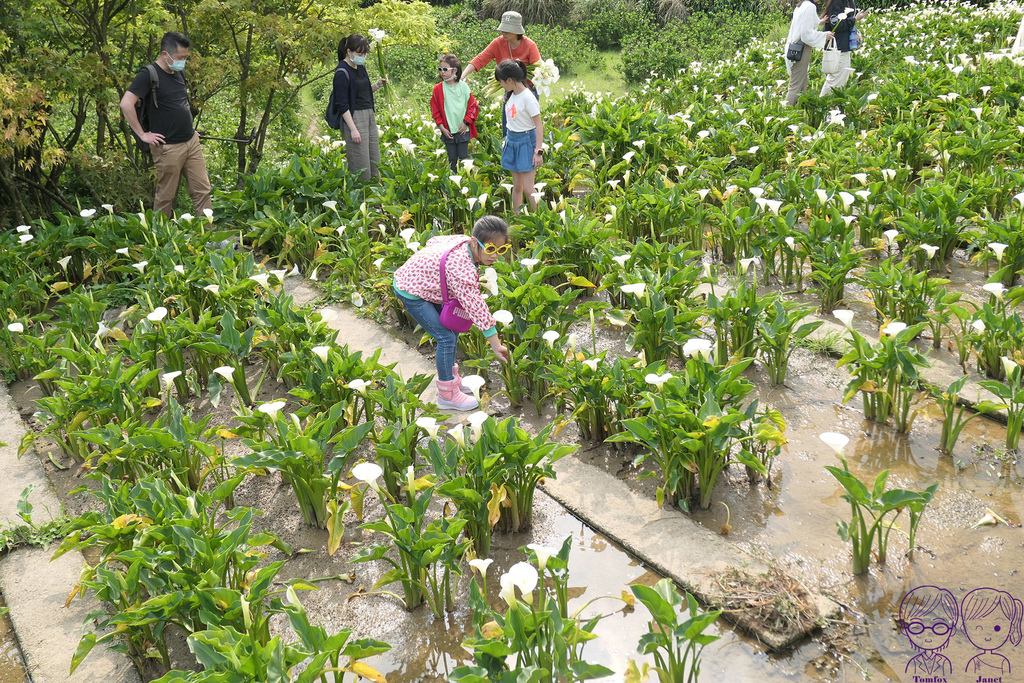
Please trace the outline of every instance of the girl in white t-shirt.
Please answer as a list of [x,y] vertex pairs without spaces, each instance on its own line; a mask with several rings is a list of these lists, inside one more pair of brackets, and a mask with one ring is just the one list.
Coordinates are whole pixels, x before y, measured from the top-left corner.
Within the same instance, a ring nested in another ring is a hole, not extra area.
[[501,160],[502,167],[512,172],[513,179],[512,202],[514,212],[519,213],[525,192],[532,212],[537,210],[534,183],[536,170],[543,163],[543,125],[540,114],[540,107],[536,98],[526,85],[527,77],[526,66],[521,62],[505,59],[495,69],[495,78],[510,95],[504,104],[507,121],[507,134],[504,142]]

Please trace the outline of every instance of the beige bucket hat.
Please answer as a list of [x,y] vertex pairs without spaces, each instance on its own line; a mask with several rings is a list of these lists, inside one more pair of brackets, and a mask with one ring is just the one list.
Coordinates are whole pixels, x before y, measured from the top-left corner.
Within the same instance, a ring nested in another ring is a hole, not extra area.
[[521,14],[514,11],[508,11],[503,13],[500,24],[497,29],[498,31],[519,34],[525,34]]

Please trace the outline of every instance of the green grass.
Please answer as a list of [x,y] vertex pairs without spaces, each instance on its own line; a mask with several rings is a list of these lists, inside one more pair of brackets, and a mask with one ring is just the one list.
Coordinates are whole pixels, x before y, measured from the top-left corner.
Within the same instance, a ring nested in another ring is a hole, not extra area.
[[562,77],[551,89],[551,100],[559,101],[577,85],[586,91],[608,93],[615,97],[626,93],[628,88],[622,73],[622,60],[620,50],[607,50],[600,53],[604,64],[599,68],[582,68],[579,73],[571,77]]

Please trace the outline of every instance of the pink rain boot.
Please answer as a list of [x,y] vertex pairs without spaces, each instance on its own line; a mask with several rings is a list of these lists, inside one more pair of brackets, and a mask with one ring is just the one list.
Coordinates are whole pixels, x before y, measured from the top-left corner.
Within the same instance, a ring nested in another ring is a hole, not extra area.
[[436,380],[437,396],[437,407],[444,409],[451,409],[463,411],[475,410],[479,405],[479,402],[472,396],[468,396],[460,391],[456,380],[445,381]]
[[462,385],[462,379],[459,373],[459,368],[458,364],[454,364],[452,369],[455,382],[462,393],[469,395],[473,395],[473,391],[470,389]]

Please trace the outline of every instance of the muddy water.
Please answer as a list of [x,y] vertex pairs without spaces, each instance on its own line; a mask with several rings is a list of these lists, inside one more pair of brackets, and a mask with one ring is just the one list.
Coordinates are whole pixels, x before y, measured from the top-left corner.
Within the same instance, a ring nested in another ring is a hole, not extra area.
[[[1024,584],[1019,573],[1023,535],[1021,529],[1003,526],[971,528],[989,508],[1018,525],[1024,513],[1020,462],[1002,451],[1005,427],[979,417],[966,427],[952,457],[938,454],[939,423],[921,415],[908,437],[864,420],[857,403],[841,406],[841,389],[847,379],[829,360],[798,353],[788,389],[761,388],[761,394],[787,416],[789,443],[776,463],[774,489],[750,489],[740,471],[731,471],[715,492],[731,511],[732,539],[757,553],[777,558],[785,568],[854,609],[854,648],[840,675],[860,679],[862,670],[891,680],[913,680],[905,670],[914,654],[906,637],[896,631],[895,621],[902,596],[914,586],[932,585],[948,589],[959,602],[974,588],[991,587],[1024,597]],[[921,525],[913,558],[908,558],[906,536],[893,531],[886,565],[873,564],[869,576],[854,578],[850,573],[850,551],[836,534],[836,521],[849,519],[849,504],[840,498],[840,487],[822,465],[838,464],[835,454],[816,437],[823,431],[839,431],[852,438],[846,452],[851,470],[864,481],[872,480],[882,469],[890,469],[889,485],[919,490],[939,481],[939,490]],[[943,652],[961,677],[949,680],[978,680],[978,674],[964,679],[966,663],[977,651],[960,632]],[[713,529],[725,523],[725,506],[717,505],[694,516]],[[1014,667],[1024,666],[1024,644],[1018,649],[1008,643],[1004,652]]]
[[[589,528],[543,493],[538,492],[536,502],[537,525],[532,533],[515,536],[495,536],[492,556],[495,560],[488,572],[491,605],[504,609],[496,590],[499,577],[509,566],[525,558],[516,548],[528,543],[557,546],[570,534],[573,538],[570,559],[570,611],[574,611],[595,597],[619,594],[633,584],[654,585],[661,577],[645,568],[611,541]],[[399,637],[387,638],[396,648],[371,662],[393,683],[445,681],[451,670],[458,666],[472,663],[471,655],[461,647],[461,642],[472,634],[472,617],[465,608],[457,610],[446,622],[435,621],[426,609],[420,608],[403,620]],[[743,680],[792,680],[804,677],[803,672],[822,651],[818,644],[810,642],[783,657],[769,656],[755,643],[731,630],[722,619],[708,630],[721,638],[706,648],[700,681],[728,682]],[[640,663],[654,661],[635,652],[636,644],[647,629],[649,613],[640,602],[632,613],[623,613],[617,600],[599,600],[580,615],[611,614],[601,621],[595,631],[599,638],[587,644],[584,655],[585,660],[603,664],[617,673],[604,681],[620,680],[631,658]]]
[[[0,617],[0,683],[27,683],[29,680],[25,666],[10,619],[6,614]],[[0,612],[6,606],[1,596],[0,598]]]

